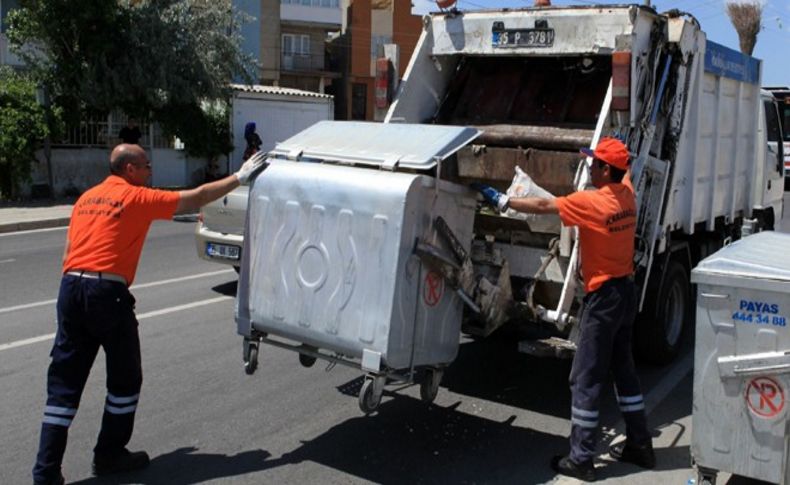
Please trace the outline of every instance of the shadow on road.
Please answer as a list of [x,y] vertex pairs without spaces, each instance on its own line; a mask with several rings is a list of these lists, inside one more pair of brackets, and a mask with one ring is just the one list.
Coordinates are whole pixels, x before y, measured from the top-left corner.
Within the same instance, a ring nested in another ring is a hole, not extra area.
[[211,288],[214,292],[227,296],[235,297],[237,292],[238,284],[238,280],[234,280],[218,285]]
[[488,338],[463,342],[459,348],[458,357],[446,371],[441,386],[455,393],[562,418],[569,418],[570,408],[570,394],[568,383],[571,361],[559,359],[534,357],[518,352],[516,348],[517,340],[506,334],[495,334]]
[[460,403],[445,407],[427,404],[412,398],[399,398],[382,403],[376,416],[353,418],[335,426],[316,438],[305,442],[299,448],[276,459],[267,461],[268,466],[281,466],[309,461],[314,462],[375,483],[531,483],[544,482],[555,476],[547,465],[552,452],[562,448],[566,442],[561,437],[512,425],[515,415],[501,423],[455,410]]
[[199,453],[197,448],[191,447],[184,447],[163,455],[153,457],[150,466],[144,470],[138,472],[91,478],[71,483],[80,485],[117,484],[175,485],[199,483],[209,480],[244,475],[269,468],[269,464],[266,460],[270,455],[267,451],[261,450],[247,451],[231,456],[219,454]]

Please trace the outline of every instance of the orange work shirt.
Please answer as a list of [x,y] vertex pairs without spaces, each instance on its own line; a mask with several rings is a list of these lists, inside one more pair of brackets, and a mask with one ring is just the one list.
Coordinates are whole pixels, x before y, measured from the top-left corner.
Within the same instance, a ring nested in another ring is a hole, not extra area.
[[636,205],[634,191],[630,181],[626,175],[621,183],[610,183],[597,190],[576,192],[565,197],[559,197],[555,199],[562,222],[567,226],[578,226],[581,257],[581,268],[585,286],[585,291],[589,293],[596,290],[607,280],[633,274],[634,243],[636,224]]
[[68,232],[69,250],[63,266],[63,272],[74,270],[115,273],[124,277],[130,286],[133,282],[145,238],[152,221],[158,219],[171,219],[175,212],[180,198],[179,193],[132,185],[119,176],[111,175],[101,183],[85,192],[77,201],[73,208]]

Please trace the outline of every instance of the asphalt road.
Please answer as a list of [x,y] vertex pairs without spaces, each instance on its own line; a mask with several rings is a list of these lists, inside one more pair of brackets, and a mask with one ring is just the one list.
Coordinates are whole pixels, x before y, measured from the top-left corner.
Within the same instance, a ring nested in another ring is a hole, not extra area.
[[[361,372],[340,366],[330,369],[320,362],[310,369],[299,366],[296,354],[264,345],[258,371],[253,377],[243,374],[240,337],[236,334],[233,312],[236,276],[232,269],[199,260],[195,254],[191,223],[165,222],[152,225],[132,291],[136,297],[145,377],[130,450],[145,449],[153,457],[149,469],[100,481],[90,476],[90,463],[105,398],[103,357],[99,354],[70,433],[63,471],[69,483],[132,483],[155,484],[225,483],[571,483],[575,481],[555,478],[547,463],[552,455],[566,451],[569,420],[568,362],[517,354],[514,342],[506,338],[462,342],[457,361],[448,369],[434,405],[422,403],[416,386],[387,392],[377,414],[365,417],[356,406]],[[0,235],[0,383],[2,402],[0,445],[1,483],[29,484],[45,397],[45,374],[55,326],[54,308],[65,229]],[[694,474],[689,465],[691,397],[691,342],[675,364],[662,368],[640,367],[659,464],[657,470],[648,472],[602,457],[598,464],[599,478],[608,483],[685,483]],[[624,431],[613,397],[606,395],[602,406],[603,442],[609,443]]]

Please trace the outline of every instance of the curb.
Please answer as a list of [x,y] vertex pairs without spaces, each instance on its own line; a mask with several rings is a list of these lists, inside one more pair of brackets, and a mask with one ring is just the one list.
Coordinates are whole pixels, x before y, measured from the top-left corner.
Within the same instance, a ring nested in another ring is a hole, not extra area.
[[6,223],[0,224],[0,234],[21,231],[68,226],[71,217],[63,217],[61,218],[56,218],[37,220]]

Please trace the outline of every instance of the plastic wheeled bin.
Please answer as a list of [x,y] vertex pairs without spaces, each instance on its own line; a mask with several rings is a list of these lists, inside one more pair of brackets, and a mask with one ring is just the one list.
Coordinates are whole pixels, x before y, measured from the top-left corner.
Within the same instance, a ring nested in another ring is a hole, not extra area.
[[269,155],[270,166],[255,181],[250,191],[236,307],[237,330],[244,338],[244,359],[248,374],[256,369],[260,342],[295,350],[302,365],[311,366],[318,358],[362,369],[367,373],[359,395],[360,408],[368,414],[378,407],[385,384],[421,382],[421,398],[431,402],[436,395],[443,370],[458,353],[463,302],[443,277],[425,265],[414,250],[420,242],[445,250],[449,244],[435,226],[440,218],[467,251],[471,243],[477,194],[469,188],[437,179],[438,164],[481,133],[467,127],[351,122],[320,122],[280,144]]
[[788,483],[788,400],[790,389],[790,261],[790,236],[768,231],[749,236],[722,249],[703,260],[692,272],[692,282],[697,283],[696,333],[694,363],[694,381],[691,454],[698,471],[699,483],[714,483],[717,470],[775,483]]

